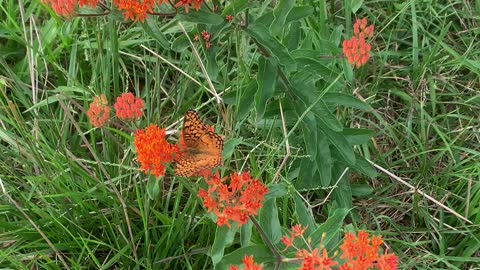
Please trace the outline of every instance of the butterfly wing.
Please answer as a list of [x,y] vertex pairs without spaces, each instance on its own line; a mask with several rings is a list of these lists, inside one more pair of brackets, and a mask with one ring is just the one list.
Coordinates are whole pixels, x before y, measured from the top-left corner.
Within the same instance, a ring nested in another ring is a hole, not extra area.
[[221,155],[223,148],[223,139],[218,135],[207,127],[200,119],[199,115],[194,110],[190,110],[185,114],[184,121],[184,125],[182,131],[183,140],[185,144],[185,149],[183,149],[180,157],[176,162],[175,174],[179,176],[188,177],[204,169],[211,169],[221,164]]

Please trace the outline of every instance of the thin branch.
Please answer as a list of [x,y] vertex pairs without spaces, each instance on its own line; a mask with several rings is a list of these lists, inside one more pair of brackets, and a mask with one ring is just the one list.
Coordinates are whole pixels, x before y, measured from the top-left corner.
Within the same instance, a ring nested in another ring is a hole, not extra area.
[[282,170],[291,154],[289,145],[288,136],[283,112],[282,104],[280,100],[279,101],[280,112],[282,123],[282,129],[284,136],[286,151],[286,152],[285,156],[275,174],[272,180],[273,183],[275,183],[281,171]]
[[450,213],[469,224],[473,224],[473,222],[472,222],[458,213],[454,210],[448,207],[439,201],[427,194],[419,190],[414,186],[410,184],[404,180],[380,166],[373,162],[367,159],[365,159],[377,169],[381,171],[397,181],[411,189],[414,193],[417,193],[431,201],[445,210]]
[[254,225],[257,229],[257,230],[260,234],[261,237],[270,250],[271,250],[275,257],[275,270],[278,270],[282,261],[282,257],[281,256],[275,248],[269,239],[256,220],[252,217],[250,217],[250,219]]

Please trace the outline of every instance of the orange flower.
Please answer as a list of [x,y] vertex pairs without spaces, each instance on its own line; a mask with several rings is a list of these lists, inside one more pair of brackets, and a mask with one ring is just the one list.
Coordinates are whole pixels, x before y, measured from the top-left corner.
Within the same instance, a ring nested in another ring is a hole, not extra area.
[[199,189],[198,197],[202,199],[204,206],[208,212],[213,212],[217,217],[217,225],[220,226],[226,225],[230,227],[230,222],[236,222],[241,225],[246,223],[249,216],[256,215],[261,206],[264,197],[268,190],[259,180],[253,180],[248,172],[240,174],[231,174],[229,178],[229,184],[227,184],[227,177],[223,178],[216,176],[212,176],[204,179],[208,186],[208,190]]
[[140,169],[145,172],[150,173],[157,177],[163,176],[165,171],[165,165],[173,161],[173,157],[178,151],[178,147],[170,144],[165,140],[166,131],[152,124],[143,130],[138,130],[134,135],[134,143],[137,153],[137,159],[140,164]]
[[43,0],[41,1],[49,5],[54,11],[57,15],[65,17],[70,17],[74,12],[77,2],[77,0]]
[[[254,262],[253,256],[247,256],[245,255],[242,261],[242,263],[244,267],[243,269],[246,270],[260,270],[264,267],[262,265],[256,264]],[[236,266],[230,265],[230,270],[236,270],[240,269]]]
[[202,4],[203,0],[179,0],[177,4],[174,6],[177,7],[184,6],[185,11],[187,14],[189,10],[189,6],[193,7],[197,12],[200,8],[201,4]]
[[142,116],[142,112],[144,105],[143,101],[139,98],[135,98],[132,93],[125,93],[118,97],[114,106],[116,112],[116,116],[120,119],[126,121],[131,121]]
[[89,119],[91,124],[95,127],[100,127],[104,126],[107,121],[108,121],[110,113],[110,108],[107,101],[106,96],[102,94],[100,97],[94,97],[93,101],[90,105],[88,110],[87,113],[86,113]]
[[367,43],[366,38],[373,38],[374,26],[367,26],[367,22],[366,18],[363,19],[358,19],[354,24],[354,35],[348,40],[343,40],[343,51],[344,55],[349,63],[353,66],[358,68],[365,64],[370,57],[371,44]]
[[152,13],[154,8],[155,4],[161,5],[164,0],[113,0],[113,4],[117,7],[117,9],[123,12],[124,19],[128,21],[128,20],[139,21],[143,23],[146,17],[148,12]]
[[380,256],[377,261],[376,265],[377,269],[382,270],[393,270],[397,269],[398,263],[398,258],[393,254],[386,254]]
[[95,8],[99,1],[100,0],[79,0],[79,3],[80,7],[84,7],[85,6],[93,8]]
[[301,252],[297,253],[297,257],[303,259],[302,267],[298,269],[303,270],[330,270],[333,265],[334,267],[337,263],[329,258],[326,250],[322,248],[322,256],[318,255],[319,251],[319,249],[315,248],[310,254],[309,252],[305,250],[301,250]]
[[226,14],[225,19],[228,23],[231,23],[232,22],[234,17],[231,15],[227,15]]

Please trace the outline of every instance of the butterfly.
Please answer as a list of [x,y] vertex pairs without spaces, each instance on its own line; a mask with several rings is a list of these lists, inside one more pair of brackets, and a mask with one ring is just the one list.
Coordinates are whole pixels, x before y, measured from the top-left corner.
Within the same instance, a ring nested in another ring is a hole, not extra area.
[[221,156],[223,149],[223,139],[200,120],[200,118],[196,111],[192,110],[189,110],[185,113],[183,127],[181,134],[180,142],[183,140],[183,143],[180,143],[180,155],[176,160],[175,174],[184,177],[189,177],[196,174],[205,169],[211,169],[220,165],[222,161]]

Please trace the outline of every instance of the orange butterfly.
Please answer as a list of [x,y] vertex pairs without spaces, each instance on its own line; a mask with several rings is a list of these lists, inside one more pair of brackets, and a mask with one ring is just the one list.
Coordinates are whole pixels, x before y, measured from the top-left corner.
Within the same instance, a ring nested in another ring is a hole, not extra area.
[[202,122],[196,111],[188,110],[184,117],[184,122],[180,140],[180,154],[176,161],[175,175],[185,177],[189,177],[196,174],[205,169],[211,169],[220,165],[222,161],[221,156],[223,149],[223,139]]

